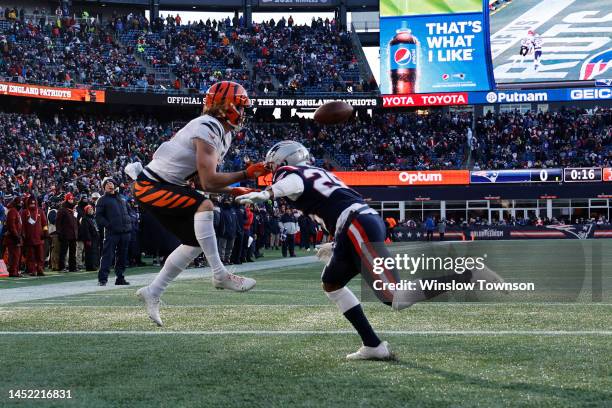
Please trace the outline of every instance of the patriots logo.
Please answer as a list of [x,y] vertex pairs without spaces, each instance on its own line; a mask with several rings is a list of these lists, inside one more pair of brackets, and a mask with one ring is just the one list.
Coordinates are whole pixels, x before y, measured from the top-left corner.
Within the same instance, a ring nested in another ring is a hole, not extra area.
[[486,179],[493,183],[495,183],[499,175],[499,171],[475,171],[471,173],[473,174],[472,175],[485,178]]
[[574,237],[578,239],[588,239],[591,235],[593,228],[593,224],[589,224],[580,226],[568,225],[552,225],[546,226],[546,228],[555,230],[560,231],[564,233],[569,237]]
[[580,80],[589,80],[593,79],[597,76],[602,74],[612,67],[612,48],[607,50],[593,56],[589,59],[584,62],[581,69],[580,76]]

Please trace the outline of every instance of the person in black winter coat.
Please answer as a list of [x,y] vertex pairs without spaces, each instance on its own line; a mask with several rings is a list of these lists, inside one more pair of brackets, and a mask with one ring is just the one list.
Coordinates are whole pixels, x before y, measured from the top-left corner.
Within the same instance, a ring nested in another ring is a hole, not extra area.
[[279,250],[280,246],[280,232],[281,234],[280,225],[280,218],[278,214],[272,210],[269,215],[268,222],[268,228],[270,232],[270,241],[269,246],[275,250]]
[[235,203],[233,207],[234,212],[236,216],[236,236],[232,252],[231,261],[234,264],[241,264],[242,262],[241,256],[242,252],[244,233],[245,215],[244,208],[239,205],[240,204]]
[[67,193],[64,200],[64,203],[58,211],[56,221],[56,230],[58,234],[60,242],[60,248],[59,267],[61,271],[66,271],[66,255],[68,255],[68,272],[77,272],[77,264],[76,251],[78,235],[78,223],[74,209],[75,205],[73,193]]
[[145,265],[141,258],[141,253],[140,238],[139,234],[140,230],[140,214],[138,208],[133,199],[128,201],[128,211],[131,221],[130,239],[128,249],[128,263],[129,267],[139,267]]
[[90,205],[87,205],[84,210],[84,216],[81,218],[79,230],[79,240],[84,243],[84,249],[85,267],[87,271],[92,271],[97,270],[99,263],[99,235],[97,223],[96,224],[94,213],[94,207]]
[[126,266],[128,249],[130,237],[130,233],[132,229],[132,220],[129,215],[126,201],[119,196],[115,190],[115,183],[112,179],[107,177],[103,181],[102,185],[105,193],[98,201],[96,205],[96,220],[99,226],[104,228],[104,242],[100,268],[98,274],[99,286],[106,286],[111,265],[114,263],[116,279],[114,285],[129,285],[124,276]]
[[224,264],[229,264],[236,237],[237,231],[237,215],[232,207],[230,198],[225,198],[221,204],[220,218],[218,234],[218,241],[219,253]]

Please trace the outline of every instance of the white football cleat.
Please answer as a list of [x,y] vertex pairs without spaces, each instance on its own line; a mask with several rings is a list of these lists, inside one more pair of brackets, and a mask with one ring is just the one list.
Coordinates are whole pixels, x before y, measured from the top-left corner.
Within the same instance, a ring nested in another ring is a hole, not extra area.
[[253,278],[242,277],[228,272],[223,279],[218,279],[213,275],[212,281],[213,285],[216,289],[225,289],[232,290],[238,292],[245,292],[251,289],[255,286],[256,282]]
[[357,352],[349,354],[346,357],[347,360],[392,360],[396,358],[390,349],[387,341],[382,341],[379,346],[375,347],[362,346]]
[[136,296],[140,298],[145,304],[149,318],[160,327],[163,326],[159,311],[160,305],[160,298],[152,295],[150,291],[148,286],[145,286],[136,291]]

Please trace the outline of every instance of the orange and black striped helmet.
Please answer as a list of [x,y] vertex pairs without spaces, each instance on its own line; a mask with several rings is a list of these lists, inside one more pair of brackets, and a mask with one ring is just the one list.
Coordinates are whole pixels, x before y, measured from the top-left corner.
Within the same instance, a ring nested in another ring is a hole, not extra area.
[[213,84],[207,91],[205,102],[205,112],[209,112],[214,116],[221,116],[216,119],[224,120],[234,129],[240,128],[244,119],[244,109],[251,107],[251,102],[244,87],[236,82],[228,81],[223,81]]

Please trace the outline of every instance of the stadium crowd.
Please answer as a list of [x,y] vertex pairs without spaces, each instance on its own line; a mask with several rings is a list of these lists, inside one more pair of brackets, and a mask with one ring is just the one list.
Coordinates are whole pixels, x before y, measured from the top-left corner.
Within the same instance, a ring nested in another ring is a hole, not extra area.
[[44,14],[31,15],[27,18],[21,13],[22,18],[0,21],[0,75],[8,81],[67,87],[73,87],[85,85],[97,87],[123,87],[134,84],[142,79],[149,83],[155,80],[146,74],[146,69],[137,62],[131,49],[125,49],[115,42],[110,31],[98,20],[91,18],[78,18],[71,17],[51,18]]
[[576,110],[562,110],[555,112],[538,113],[528,112],[524,114],[513,112],[496,115],[490,114],[477,120],[475,134],[470,141],[476,169],[546,168],[561,167],[604,167],[612,164],[612,111],[608,109],[598,109],[592,116]]
[[[121,234],[126,234],[128,265],[139,265],[142,251],[160,258],[178,244],[172,237],[153,243],[147,237],[160,236],[158,224],[146,214],[140,214],[132,199],[128,181],[123,174],[124,165],[134,161],[147,161],[160,143],[173,135],[184,123],[158,120],[147,117],[68,115],[40,116],[32,114],[0,113],[0,196],[4,205],[0,210],[0,224],[4,233],[4,246],[23,246],[25,255],[35,257],[24,263],[31,274],[40,274],[40,241],[47,245],[48,265],[55,270],[77,270],[79,266],[96,269],[105,231],[96,212],[96,203],[104,193],[105,178],[112,177],[118,196],[127,204],[123,214]],[[268,147],[283,139],[298,139],[311,150],[319,165],[356,170],[463,168],[466,164],[464,150],[471,148],[475,165],[496,168],[515,168],[577,165],[610,166],[612,115],[610,109],[599,109],[591,114],[576,110],[563,110],[553,113],[505,113],[477,118],[474,132],[470,131],[471,115],[466,113],[431,113],[427,115],[387,113],[371,117],[361,116],[341,127],[321,127],[309,119],[295,118],[289,122],[253,122],[237,134],[223,166],[224,171],[242,169],[245,161],[262,160]],[[225,262],[240,263],[262,255],[262,249],[284,247],[285,255],[291,256],[295,239],[293,233],[307,234],[309,242],[321,234],[322,228],[312,220],[308,220],[280,201],[253,208],[237,206],[227,197],[217,197],[217,223],[220,247]],[[519,225],[534,225],[561,222],[582,222],[607,223],[606,219],[588,220],[527,220],[518,218],[498,222]],[[24,236],[12,241],[6,236],[17,220],[14,206],[22,220]],[[481,225],[485,220],[449,220],[444,223],[450,225]],[[409,220],[398,223],[403,226],[417,226],[422,220]]]
[[[170,88],[204,92],[212,83],[221,79],[238,81],[253,94],[274,92],[297,94],[320,92],[375,92],[377,88],[373,78],[361,78],[358,57],[354,51],[350,35],[332,19],[313,19],[310,25],[295,25],[292,19],[268,20],[245,27],[242,17],[215,20],[183,21],[179,14],[150,21],[142,14],[118,15],[116,11],[105,19],[91,16],[85,11],[77,19],[66,10],[59,10],[55,15],[43,9],[30,10],[7,8],[0,16],[0,75],[9,81],[69,87],[84,86],[99,88],[109,87]],[[172,75],[155,75],[165,69]]]

